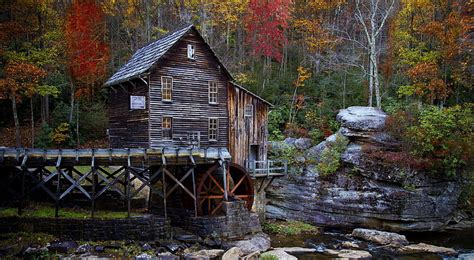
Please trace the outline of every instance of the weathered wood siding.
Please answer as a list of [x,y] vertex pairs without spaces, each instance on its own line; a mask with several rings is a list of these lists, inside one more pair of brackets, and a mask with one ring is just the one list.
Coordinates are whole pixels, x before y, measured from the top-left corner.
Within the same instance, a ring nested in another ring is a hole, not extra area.
[[[134,80],[135,87],[130,83],[123,83],[122,87],[118,86],[114,86],[115,91],[110,89],[109,92],[108,108],[109,118],[109,125],[110,145],[114,148],[145,148],[149,147],[149,137],[148,124],[149,114],[148,110],[149,106],[148,87],[141,81]],[[138,110],[130,110],[130,95],[142,96],[146,96],[146,108]]]
[[[201,135],[201,147],[227,147],[228,139],[227,88],[228,77],[217,61],[195,30],[191,30],[169,50],[151,70],[150,77],[150,144],[152,148],[168,146],[185,146],[188,131],[199,131]],[[163,102],[161,94],[161,76],[173,76],[173,83],[172,102]],[[173,140],[162,140],[162,117],[173,117]],[[210,142],[208,138],[208,121],[210,117],[219,118],[219,127],[218,140]],[[209,80],[218,82],[218,104],[209,104],[208,93]],[[188,60],[187,55],[187,44],[193,44],[195,48],[195,60]]]
[[[228,99],[229,119],[230,123],[229,132],[229,150],[232,157],[232,161],[243,166],[245,165],[245,161],[249,159],[249,153],[250,145],[258,145],[258,156],[257,160],[267,160],[267,129],[269,106],[265,103],[243,90],[229,83],[228,88],[229,97]],[[253,104],[253,113],[252,117],[244,117],[245,106],[248,104]]]

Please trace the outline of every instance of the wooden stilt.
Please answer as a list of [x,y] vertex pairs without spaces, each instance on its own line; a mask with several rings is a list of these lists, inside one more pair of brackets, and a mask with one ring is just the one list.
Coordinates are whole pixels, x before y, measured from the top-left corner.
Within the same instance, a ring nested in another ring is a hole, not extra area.
[[55,218],[59,217],[59,207],[61,192],[61,174],[62,176],[61,163],[62,158],[61,154],[61,150],[59,150],[59,155],[56,164],[57,177],[56,194],[55,216]]
[[126,189],[127,207],[127,218],[130,218],[131,204],[131,198],[130,193],[131,189],[130,184],[130,169],[131,165],[130,156],[130,151],[128,148],[127,170],[126,168]]
[[91,164],[91,174],[92,182],[91,201],[91,218],[94,218],[95,216],[95,200],[96,192],[97,178],[95,166],[95,162],[94,149],[92,153]]

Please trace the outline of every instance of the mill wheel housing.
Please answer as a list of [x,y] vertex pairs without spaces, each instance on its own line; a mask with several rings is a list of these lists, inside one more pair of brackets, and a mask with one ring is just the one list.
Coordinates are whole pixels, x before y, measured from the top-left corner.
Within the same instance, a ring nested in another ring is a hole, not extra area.
[[[196,184],[197,203],[198,215],[218,215],[223,213],[224,190],[223,183],[223,169],[219,164],[215,164],[204,171],[199,172],[198,175]],[[254,197],[254,193],[253,184],[251,179],[244,168],[234,163],[228,163],[226,166],[226,181],[229,200],[241,200],[245,201],[245,205],[248,210],[252,208]]]

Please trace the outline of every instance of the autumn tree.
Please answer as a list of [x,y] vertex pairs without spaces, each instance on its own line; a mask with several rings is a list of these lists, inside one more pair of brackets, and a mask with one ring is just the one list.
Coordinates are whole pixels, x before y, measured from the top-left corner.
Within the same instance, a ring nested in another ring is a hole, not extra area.
[[249,4],[249,12],[246,18],[246,28],[248,35],[247,41],[249,42],[252,50],[252,55],[259,57],[263,56],[267,58],[267,63],[271,58],[281,62],[282,56],[282,48],[287,40],[284,34],[284,30],[288,27],[288,20],[290,16],[291,1],[287,0],[277,0],[273,1],[259,0],[251,0]]
[[20,126],[17,109],[17,103],[25,96],[32,96],[36,92],[40,80],[46,76],[46,72],[42,69],[32,64],[23,62],[10,62],[5,66],[4,73],[5,78],[0,79],[0,98],[7,98],[11,100],[13,115],[15,126],[15,135],[17,148],[21,146]]
[[106,43],[104,38],[105,26],[104,13],[99,5],[95,1],[90,0],[86,1],[74,1],[68,12],[65,29],[65,33],[67,49],[67,64],[70,78],[71,92],[71,111],[69,120],[71,123],[73,111],[75,96],[84,96],[92,98],[100,87],[101,87],[106,74],[106,70],[109,59],[109,47]]
[[443,104],[450,94],[454,93],[455,89],[459,90],[471,85],[466,78],[469,73],[466,67],[469,63],[469,56],[466,52],[470,49],[470,41],[464,41],[463,37],[469,29],[463,26],[463,21],[461,13],[463,1],[403,0],[401,9],[396,18],[394,36],[394,54],[397,72],[408,75],[408,84],[402,85],[398,91],[399,95],[418,97],[431,104],[438,103]]

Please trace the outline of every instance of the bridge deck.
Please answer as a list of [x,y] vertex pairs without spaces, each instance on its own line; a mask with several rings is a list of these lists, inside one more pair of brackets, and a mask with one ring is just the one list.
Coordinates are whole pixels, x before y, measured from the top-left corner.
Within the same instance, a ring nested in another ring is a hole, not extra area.
[[21,163],[29,167],[46,166],[56,166],[58,163],[62,165],[72,165],[76,166],[89,165],[93,162],[98,165],[127,165],[129,162],[131,166],[139,165],[141,166],[168,165],[180,165],[213,163],[219,160],[229,160],[231,157],[227,149],[223,148],[194,148],[190,149],[184,148],[143,149],[56,149],[0,148],[0,166],[17,166]]

